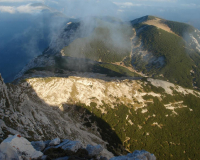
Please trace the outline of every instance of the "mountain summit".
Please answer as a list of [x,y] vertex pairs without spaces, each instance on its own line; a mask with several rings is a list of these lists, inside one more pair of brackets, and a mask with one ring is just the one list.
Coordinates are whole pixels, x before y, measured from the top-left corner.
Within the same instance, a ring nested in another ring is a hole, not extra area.
[[193,27],[187,24],[165,20],[157,17],[150,16],[147,16],[131,21],[132,25],[136,32],[137,38],[134,42],[136,47],[134,49],[132,59],[132,63],[136,69],[145,73],[149,76],[161,79],[169,80],[171,82],[190,88],[199,88],[199,75],[200,35],[199,31]]

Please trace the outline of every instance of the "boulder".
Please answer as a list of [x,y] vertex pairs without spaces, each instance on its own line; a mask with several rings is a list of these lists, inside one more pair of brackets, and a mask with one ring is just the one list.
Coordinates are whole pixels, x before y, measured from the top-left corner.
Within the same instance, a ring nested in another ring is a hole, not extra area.
[[0,146],[0,158],[3,160],[8,160],[12,159],[19,160],[19,156],[16,149],[10,145],[6,143],[4,143],[2,142]]
[[26,139],[20,136],[21,135],[16,135],[14,136],[10,136],[6,139],[0,144],[0,153],[1,151],[2,155],[5,155],[5,160],[15,159],[16,160],[23,158],[21,157],[28,159],[35,159],[39,158],[43,156],[43,153],[34,149],[30,142]]
[[60,144],[60,138],[56,138],[52,140],[49,144],[51,146],[55,146],[59,144]]
[[45,145],[45,147],[48,147],[51,141],[52,140],[46,140],[48,141],[44,141]]
[[120,156],[111,158],[110,160],[156,160],[156,159],[155,155],[148,152],[144,150],[138,151],[140,150],[137,150],[132,153],[130,153],[125,156]]
[[82,143],[78,141],[75,141],[65,140],[60,144],[58,145],[54,148],[59,148],[59,147],[63,149],[64,150],[68,150],[73,152],[77,152],[78,150],[79,149],[83,147]]
[[[34,141],[30,143],[27,139],[24,138],[19,135],[14,135],[16,136],[10,136],[6,139],[0,144],[0,160],[30,160],[28,159],[37,160],[37,159],[44,160],[48,159],[63,160],[74,159],[78,160],[87,159],[108,160],[106,157],[99,156],[103,150],[103,147],[100,145],[92,146],[94,145],[89,145],[88,144],[86,148],[83,148],[83,146],[81,142],[77,141],[63,140],[61,144],[59,138],[55,139],[46,143],[42,141]],[[127,155],[115,157],[114,157],[109,160],[156,160],[156,157],[152,154],[144,150],[138,151],[140,150],[137,150],[132,153],[127,154]],[[45,155],[44,156],[42,152],[40,151],[43,151]],[[47,145],[50,144],[51,142],[51,145]],[[44,147],[49,146],[46,148]]]
[[100,145],[92,146],[94,145],[87,145],[86,150],[87,150],[89,155],[91,156],[95,156],[100,155],[100,154],[103,150],[103,147]]
[[5,160],[6,159],[6,155],[4,153],[0,152],[0,160]]
[[38,151],[43,151],[44,150],[46,145],[45,144],[43,141],[34,141],[30,143],[32,144],[31,145]]
[[155,155],[148,152],[144,150],[138,151],[140,150],[137,150],[132,153],[127,154],[127,157],[131,157],[132,159],[132,157],[137,158],[143,160],[156,160],[156,159]]

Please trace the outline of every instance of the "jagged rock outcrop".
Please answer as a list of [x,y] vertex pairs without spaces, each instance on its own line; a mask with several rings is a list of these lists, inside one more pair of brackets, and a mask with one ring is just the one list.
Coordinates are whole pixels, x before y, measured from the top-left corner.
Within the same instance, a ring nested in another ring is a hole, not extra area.
[[[95,146],[91,145],[89,145],[85,148],[79,144],[81,144],[82,143],[75,141],[65,140],[61,141],[61,143],[54,146],[54,147],[50,146],[50,144],[46,146],[47,147],[40,151],[42,151],[43,152],[37,151],[38,147],[37,145],[32,146],[32,144],[41,144],[41,141],[40,143],[36,142],[31,142],[31,143],[26,139],[22,137],[19,135],[11,136],[11,134],[8,138],[3,141],[0,145],[0,159],[5,160],[9,160],[13,159],[18,160],[26,160],[30,159],[37,160],[52,160],[50,159],[63,160],[73,159],[80,160],[107,160],[109,159],[105,157],[100,155],[103,149],[100,145]],[[146,151],[142,150],[143,151],[136,151],[132,153],[130,153],[125,156],[114,157],[109,160],[156,160],[156,157],[152,154]],[[51,141],[55,142],[59,142],[58,138]],[[68,144],[68,147],[62,147]]]

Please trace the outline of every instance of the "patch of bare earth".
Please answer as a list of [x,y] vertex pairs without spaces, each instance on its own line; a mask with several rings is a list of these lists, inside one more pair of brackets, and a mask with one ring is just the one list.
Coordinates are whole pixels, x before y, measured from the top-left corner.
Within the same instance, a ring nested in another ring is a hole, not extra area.
[[173,32],[167,25],[161,22],[161,19],[157,18],[155,19],[146,21],[145,23],[144,21],[144,24],[151,25],[155,26],[166,31],[170,33],[172,33],[178,36],[178,35]]

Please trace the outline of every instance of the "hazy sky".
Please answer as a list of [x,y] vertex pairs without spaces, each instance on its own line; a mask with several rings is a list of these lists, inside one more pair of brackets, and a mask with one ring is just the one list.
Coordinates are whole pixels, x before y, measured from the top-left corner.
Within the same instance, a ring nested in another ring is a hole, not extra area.
[[200,11],[200,0],[0,0],[0,13],[10,13],[8,14],[23,13],[36,14],[46,7],[44,6],[34,6],[34,7],[29,4],[34,3],[42,3],[47,6],[57,10],[63,13],[69,17],[73,17],[77,18],[92,15],[99,15],[106,16],[104,15],[116,16],[122,18],[126,20],[130,20],[136,18],[146,15],[153,15],[172,20],[190,23],[199,28],[199,24],[200,18],[199,19]]

